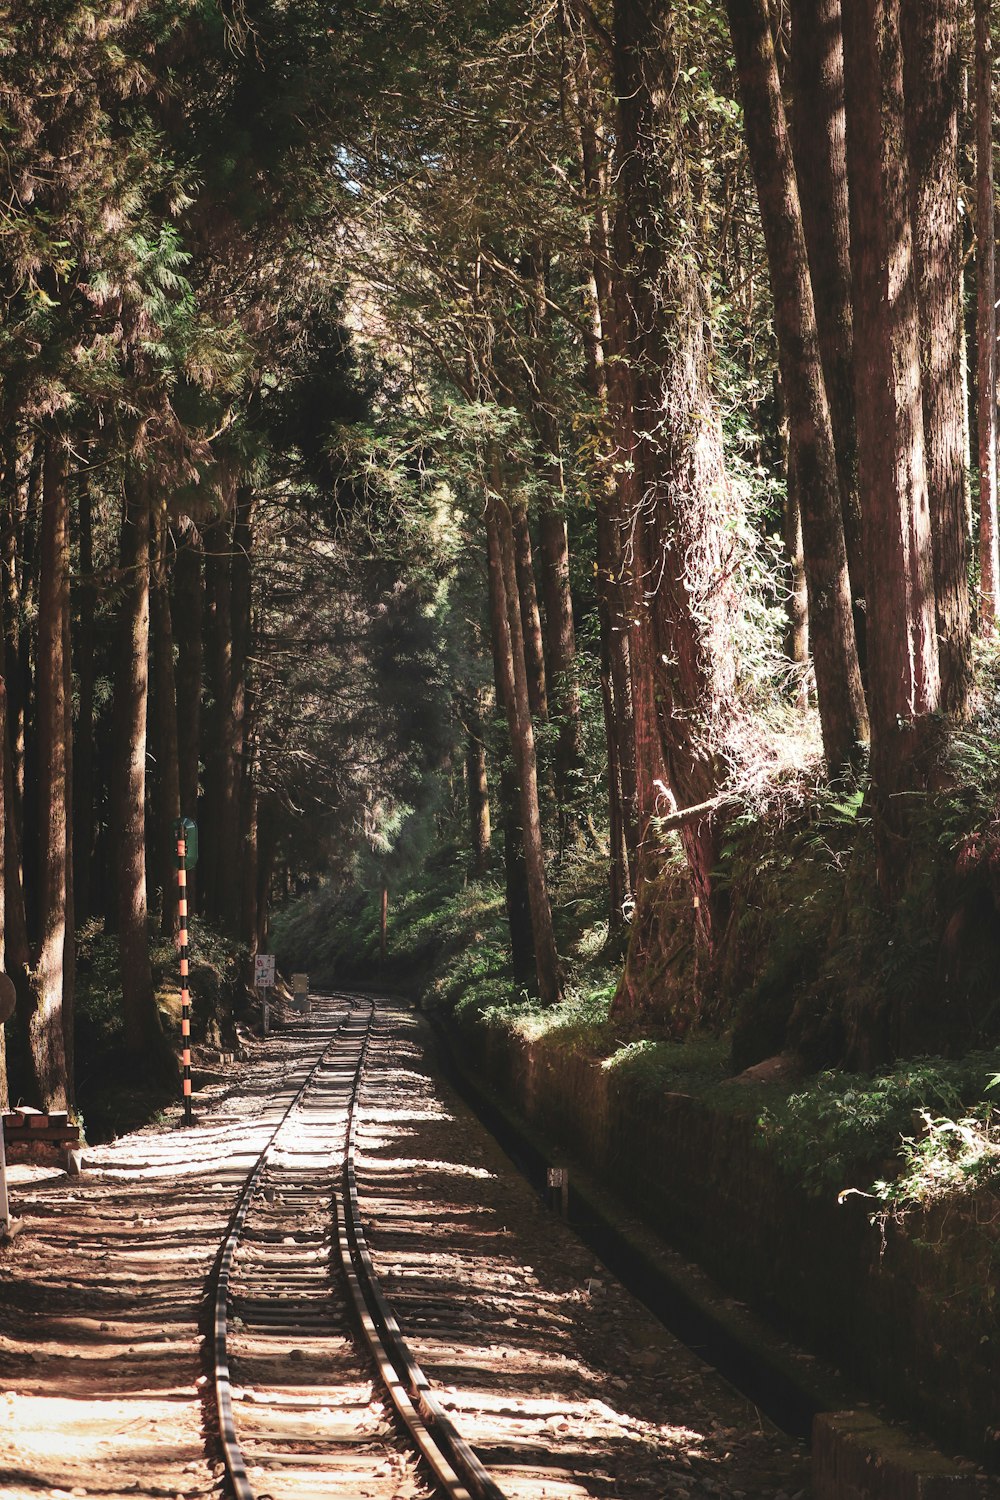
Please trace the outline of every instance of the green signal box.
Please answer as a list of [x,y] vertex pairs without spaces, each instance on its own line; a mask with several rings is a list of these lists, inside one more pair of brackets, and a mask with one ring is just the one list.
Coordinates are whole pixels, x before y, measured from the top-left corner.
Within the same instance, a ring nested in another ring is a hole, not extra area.
[[175,825],[176,837],[185,839],[185,855],[184,866],[189,871],[197,865],[199,851],[197,825],[193,820],[186,818],[178,819]]

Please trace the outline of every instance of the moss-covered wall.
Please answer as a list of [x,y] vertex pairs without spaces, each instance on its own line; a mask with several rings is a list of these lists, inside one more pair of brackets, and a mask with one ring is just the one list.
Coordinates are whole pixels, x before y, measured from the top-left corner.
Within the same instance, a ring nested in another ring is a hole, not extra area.
[[722,1112],[693,1097],[637,1088],[583,1054],[560,1046],[557,1034],[535,1040],[496,1025],[472,1021],[463,1026],[463,1042],[475,1065],[525,1118],[600,1175],[672,1242],[707,1268],[729,1293],[753,1305],[800,1342],[829,1358],[899,1414],[913,1417],[946,1446],[996,1466],[1000,1457],[1000,1293],[1000,1195],[985,1191],[886,1225],[884,1239],[862,1198],[812,1197],[791,1177],[758,1129],[753,1112]]

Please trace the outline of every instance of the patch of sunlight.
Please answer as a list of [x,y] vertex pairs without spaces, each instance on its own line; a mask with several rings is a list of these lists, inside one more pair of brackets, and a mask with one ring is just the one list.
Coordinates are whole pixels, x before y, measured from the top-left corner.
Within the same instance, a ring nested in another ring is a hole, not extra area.
[[388,1162],[380,1158],[372,1158],[363,1153],[358,1160],[373,1175],[383,1175],[388,1171],[393,1172],[414,1170],[431,1171],[444,1175],[489,1180],[493,1180],[496,1174],[485,1169],[461,1163],[419,1158],[394,1157]]

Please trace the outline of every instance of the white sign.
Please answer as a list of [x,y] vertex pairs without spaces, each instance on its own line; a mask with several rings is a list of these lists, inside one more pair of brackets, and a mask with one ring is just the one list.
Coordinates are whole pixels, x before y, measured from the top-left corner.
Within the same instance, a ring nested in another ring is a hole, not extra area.
[[303,995],[308,994],[309,986],[308,975],[303,973],[294,973],[292,976],[292,990],[295,995]]
[[254,985],[258,988],[266,988],[273,987],[275,982],[275,955],[257,954],[255,958]]

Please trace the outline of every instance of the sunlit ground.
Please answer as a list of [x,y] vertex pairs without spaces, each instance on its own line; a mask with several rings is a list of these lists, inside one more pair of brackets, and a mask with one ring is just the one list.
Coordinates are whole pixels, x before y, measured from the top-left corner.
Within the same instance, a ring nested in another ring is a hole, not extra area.
[[460,1104],[443,1101],[421,1068],[416,1019],[411,1014],[384,1015],[363,1098],[359,1172],[363,1207],[379,1272],[419,1361],[440,1386],[455,1420],[512,1500],[593,1496],[793,1496],[806,1486],[807,1463],[799,1446],[764,1424],[754,1409],[679,1345],[593,1261],[592,1257],[510,1172],[509,1163]]
[[0,1256],[0,1363],[4,1388],[0,1437],[0,1492],[6,1500],[44,1496],[198,1496],[217,1489],[217,1467],[207,1459],[203,1431],[202,1301],[206,1280],[238,1189],[281,1114],[269,1097],[315,1056],[317,1043],[304,1034],[261,1048],[239,1092],[226,1099],[224,1085],[213,1090],[216,1112],[205,1113],[206,1095],[198,1098],[194,1128],[177,1128],[178,1122],[87,1152],[85,1176],[75,1179],[29,1167],[10,1167],[10,1197],[21,1230]]

